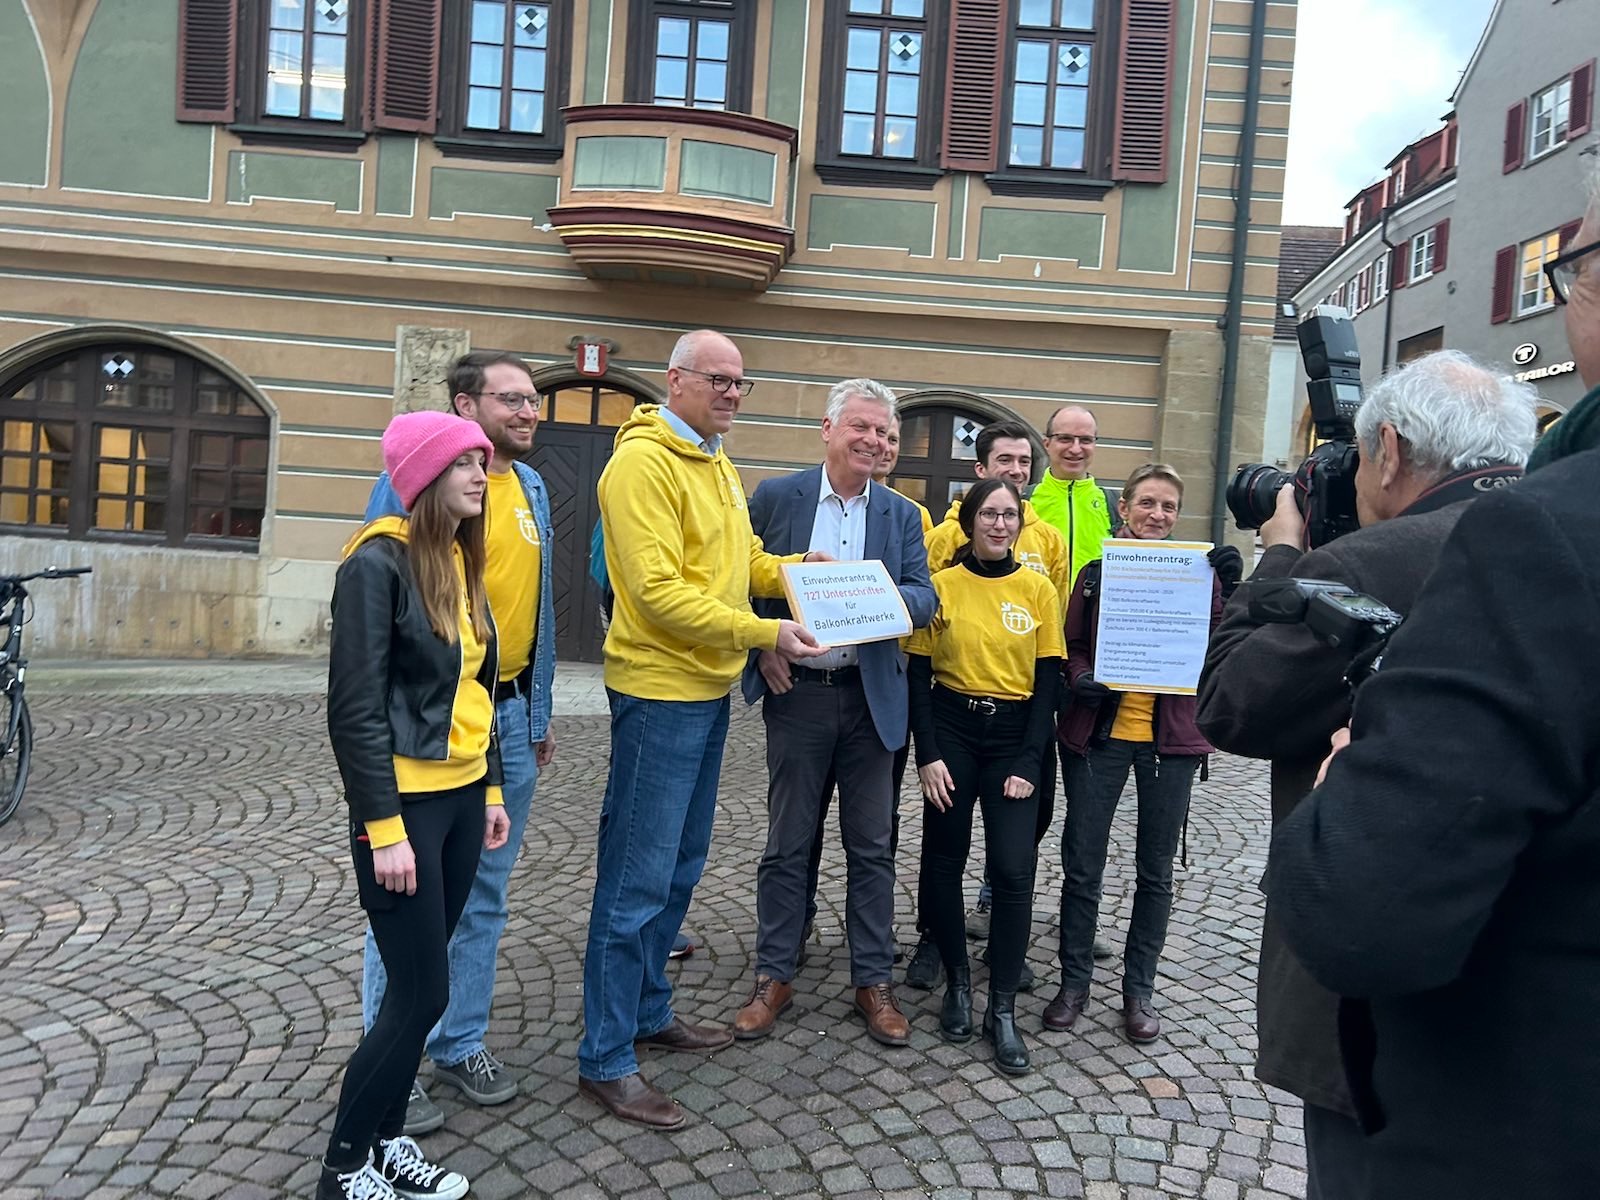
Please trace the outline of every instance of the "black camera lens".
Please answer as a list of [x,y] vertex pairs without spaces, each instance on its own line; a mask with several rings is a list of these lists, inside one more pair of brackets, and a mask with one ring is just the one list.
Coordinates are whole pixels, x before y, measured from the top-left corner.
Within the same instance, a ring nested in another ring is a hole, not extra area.
[[1291,475],[1270,465],[1257,463],[1241,465],[1226,492],[1226,503],[1239,528],[1249,530],[1258,528],[1276,512],[1277,496],[1283,485],[1294,482]]

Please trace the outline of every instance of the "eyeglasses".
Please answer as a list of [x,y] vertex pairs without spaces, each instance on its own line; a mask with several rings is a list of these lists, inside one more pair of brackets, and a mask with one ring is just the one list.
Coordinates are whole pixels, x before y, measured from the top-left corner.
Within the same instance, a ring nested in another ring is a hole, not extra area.
[[478,392],[477,396],[492,396],[514,413],[521,411],[526,406],[539,407],[539,396],[530,394],[517,392]]
[[1571,289],[1578,276],[1580,260],[1600,249],[1600,241],[1594,241],[1582,246],[1570,248],[1544,265],[1544,271],[1557,304],[1567,304]]
[[1020,521],[1022,515],[1016,510],[1008,510],[1002,511],[982,509],[977,512],[976,516],[979,522],[986,525],[1008,524]]
[[1065,445],[1077,444],[1087,448],[1095,446],[1097,439],[1095,435],[1048,434],[1045,440]]
[[679,367],[678,370],[698,375],[708,380],[714,392],[724,392],[731,387],[735,387],[741,397],[747,397],[750,393],[754,386],[754,381],[743,378],[736,378],[718,374],[712,374],[692,368]]

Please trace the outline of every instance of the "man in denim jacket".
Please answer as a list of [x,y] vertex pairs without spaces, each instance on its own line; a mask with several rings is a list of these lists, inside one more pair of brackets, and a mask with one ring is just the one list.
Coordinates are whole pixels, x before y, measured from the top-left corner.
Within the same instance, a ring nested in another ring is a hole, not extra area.
[[[552,529],[548,496],[540,475],[519,459],[531,450],[539,413],[539,397],[526,364],[511,354],[475,351],[456,360],[448,374],[453,410],[480,425],[494,445],[486,496],[489,522],[486,586],[500,636],[500,678],[495,694],[496,723],[505,776],[503,792],[511,832],[505,846],[482,854],[473,887],[449,947],[450,999],[446,1012],[426,1043],[436,1081],[453,1085],[471,1102],[488,1106],[510,1100],[517,1092],[516,1080],[484,1044],[493,996],[498,943],[507,918],[508,879],[517,857],[540,769],[549,763],[556,749],[551,719],[555,626],[551,586]],[[369,930],[364,957],[363,1018],[370,1027],[382,999],[386,976]],[[413,1085],[404,1128],[408,1136],[440,1127],[445,1118],[418,1084]],[[367,520],[404,511],[385,473],[376,482],[365,513]]]

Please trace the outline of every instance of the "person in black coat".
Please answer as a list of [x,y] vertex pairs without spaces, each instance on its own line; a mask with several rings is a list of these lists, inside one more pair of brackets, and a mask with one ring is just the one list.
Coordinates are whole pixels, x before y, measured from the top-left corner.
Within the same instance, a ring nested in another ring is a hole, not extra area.
[[[1360,529],[1306,554],[1304,522],[1288,485],[1279,495],[1277,513],[1260,528],[1266,549],[1250,580],[1239,588],[1211,640],[1199,687],[1198,725],[1207,738],[1223,751],[1271,760],[1271,817],[1282,822],[1311,789],[1331,735],[1350,721],[1351,693],[1345,674],[1358,647],[1332,648],[1302,623],[1265,623],[1251,614],[1252,600],[1268,600],[1290,577],[1337,582],[1372,596],[1402,614],[1408,613],[1468,501],[1520,478],[1534,435],[1534,391],[1454,351],[1440,351],[1393,372],[1371,390],[1358,414]],[[1257,977],[1258,1078],[1304,1100],[1309,1200],[1342,1200],[1363,1195],[1368,1173],[1365,1141],[1341,1062],[1337,1025],[1339,998],[1311,978],[1286,945],[1276,905],[1268,902]]]

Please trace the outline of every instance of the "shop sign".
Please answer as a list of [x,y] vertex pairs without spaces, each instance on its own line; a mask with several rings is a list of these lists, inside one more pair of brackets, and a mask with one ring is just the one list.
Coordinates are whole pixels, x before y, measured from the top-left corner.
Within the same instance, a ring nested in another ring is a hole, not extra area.
[[1512,352],[1512,362],[1518,366],[1526,366],[1537,358],[1540,348],[1532,342],[1518,345]]
[[1558,363],[1515,374],[1514,379],[1519,382],[1532,382],[1548,378],[1572,373],[1575,369],[1575,361],[1570,360],[1562,363]]

